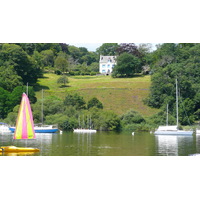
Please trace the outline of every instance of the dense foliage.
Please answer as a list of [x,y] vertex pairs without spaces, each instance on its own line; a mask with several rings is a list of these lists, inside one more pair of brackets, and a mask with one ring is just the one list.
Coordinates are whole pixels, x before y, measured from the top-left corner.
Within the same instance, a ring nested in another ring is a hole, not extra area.
[[149,98],[145,100],[148,105],[157,108],[166,109],[166,104],[169,104],[169,112],[175,117],[175,100],[176,96],[175,89],[175,79],[179,80],[178,81],[179,93],[179,104],[180,122],[184,125],[192,123],[196,120],[200,119],[198,114],[200,107],[200,97],[199,93],[200,89],[200,78],[199,80],[200,72],[200,44],[179,44],[169,43],[160,45],[156,51],[152,53],[152,61],[151,65],[152,77],[152,83]]
[[132,76],[136,73],[140,73],[141,71],[141,63],[139,58],[131,54],[127,53],[124,53],[117,57],[117,64],[113,70],[112,76],[115,77],[119,77],[117,76],[123,77],[127,77]]
[[[104,43],[94,52],[90,52],[85,48],[72,46],[62,43],[37,43],[33,44],[25,43],[17,43],[13,44],[0,44],[0,119],[2,119],[10,124],[14,124],[23,92],[26,92],[28,82],[28,93],[32,106],[35,123],[44,122],[48,124],[57,123],[61,129],[70,130],[79,126],[79,119],[81,118],[82,127],[87,127],[90,118],[95,129],[102,130],[118,130],[123,129],[134,130],[138,129],[142,130],[149,129],[149,127],[166,123],[166,105],[169,104],[169,124],[174,124],[176,116],[175,106],[176,96],[175,79],[178,79],[179,95],[179,120],[182,125],[191,124],[197,120],[200,120],[200,52],[200,44],[190,43],[186,44],[182,43],[177,44],[173,43],[169,43],[158,45],[156,50],[152,52],[150,44],[142,44],[138,47],[133,43],[124,43],[120,44],[114,43]],[[37,79],[47,72],[52,72],[60,75],[58,81],[61,87],[65,87],[68,82],[67,75],[94,75],[98,73],[99,69],[99,55],[113,55],[117,56],[117,64],[113,71],[112,77],[134,77],[134,75],[142,72],[144,66],[149,67],[152,81],[149,96],[145,101],[149,106],[160,109],[160,112],[148,119],[144,119],[141,115],[133,110],[128,111],[121,116],[116,115],[113,111],[109,111],[105,110],[103,104],[95,97],[86,102],[84,98],[78,94],[70,93],[66,93],[64,101],[56,97],[50,97],[37,101],[34,88],[37,88]],[[41,115],[41,108],[42,102],[44,107],[44,113]]]

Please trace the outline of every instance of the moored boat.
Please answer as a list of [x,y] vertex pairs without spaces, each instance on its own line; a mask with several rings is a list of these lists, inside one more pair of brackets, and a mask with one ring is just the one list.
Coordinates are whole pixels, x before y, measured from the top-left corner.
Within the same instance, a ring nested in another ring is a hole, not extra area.
[[0,133],[10,133],[11,132],[9,128],[9,125],[5,123],[1,122],[0,123]]
[[22,147],[10,146],[6,146],[4,147],[0,147],[0,152],[14,152],[12,153],[17,152],[37,152],[41,151],[37,148],[27,147]]
[[177,126],[159,126],[157,130],[156,130],[154,134],[157,135],[192,135],[193,133],[193,131],[191,130],[179,130]]
[[[35,133],[56,133],[59,129],[54,125],[35,125],[34,128]],[[15,127],[11,127],[9,128],[11,132],[15,132]]]
[[96,133],[97,131],[93,129],[74,129],[74,133]]
[[178,127],[179,123],[178,112],[178,87],[177,78],[176,81],[176,115],[177,125],[169,126],[168,125],[168,105],[167,108],[167,122],[166,126],[159,126],[157,130],[153,133],[156,135],[192,135],[193,133],[193,131],[191,130],[179,130]]

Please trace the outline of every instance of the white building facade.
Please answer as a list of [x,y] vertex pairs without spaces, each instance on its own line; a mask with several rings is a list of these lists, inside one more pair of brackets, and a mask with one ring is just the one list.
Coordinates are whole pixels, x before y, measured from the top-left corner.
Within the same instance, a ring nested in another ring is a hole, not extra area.
[[99,68],[99,72],[102,74],[111,74],[113,70],[114,66],[115,68],[116,62],[116,56],[101,56],[100,54]]

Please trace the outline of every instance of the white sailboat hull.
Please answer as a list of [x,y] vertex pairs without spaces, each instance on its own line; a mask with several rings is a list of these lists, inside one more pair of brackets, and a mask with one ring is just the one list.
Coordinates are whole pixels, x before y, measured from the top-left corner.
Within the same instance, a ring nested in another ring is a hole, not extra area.
[[10,131],[8,126],[4,125],[1,125],[0,128],[0,133],[3,133],[1,134],[6,133],[11,133],[11,131]]
[[186,131],[182,130],[172,131],[161,131],[157,130],[157,132],[156,130],[154,134],[157,135],[192,135],[193,133],[193,131]]
[[90,129],[74,129],[74,133],[96,133],[96,130]]
[[184,130],[178,130],[177,126],[160,126],[155,132],[154,134],[157,135],[192,135],[193,133],[193,131],[189,130],[190,131]]

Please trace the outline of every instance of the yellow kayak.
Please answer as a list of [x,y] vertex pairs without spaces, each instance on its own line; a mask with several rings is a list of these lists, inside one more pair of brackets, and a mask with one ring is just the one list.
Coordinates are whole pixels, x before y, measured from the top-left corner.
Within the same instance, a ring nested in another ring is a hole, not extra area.
[[25,147],[23,147],[9,146],[4,146],[6,147],[0,147],[0,152],[38,152],[41,151],[37,148]]

